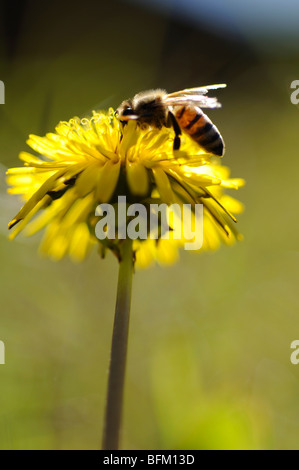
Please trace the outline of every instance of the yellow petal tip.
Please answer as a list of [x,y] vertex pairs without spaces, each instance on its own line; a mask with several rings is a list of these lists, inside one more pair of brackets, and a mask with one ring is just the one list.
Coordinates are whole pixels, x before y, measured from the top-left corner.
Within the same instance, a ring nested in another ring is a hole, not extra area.
[[13,219],[13,220],[9,222],[8,227],[9,230],[14,227],[17,223],[21,221],[23,219]]

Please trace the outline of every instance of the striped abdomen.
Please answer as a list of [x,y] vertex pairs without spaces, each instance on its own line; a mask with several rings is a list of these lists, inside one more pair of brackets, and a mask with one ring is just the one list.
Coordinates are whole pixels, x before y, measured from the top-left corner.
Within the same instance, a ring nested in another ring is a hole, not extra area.
[[209,153],[219,156],[224,155],[224,142],[216,126],[211,121],[202,111],[200,108],[188,105],[189,106],[181,106],[175,107],[175,116],[181,130],[185,132],[205,150]]

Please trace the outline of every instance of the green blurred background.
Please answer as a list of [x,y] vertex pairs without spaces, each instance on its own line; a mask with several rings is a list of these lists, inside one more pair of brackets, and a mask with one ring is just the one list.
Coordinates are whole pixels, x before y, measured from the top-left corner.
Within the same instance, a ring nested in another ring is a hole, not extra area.
[[20,205],[16,197],[6,195],[4,172],[7,167],[19,166],[18,153],[25,148],[28,133],[42,134],[53,129],[58,121],[87,114],[91,109],[115,106],[138,91],[153,87],[163,87],[170,91],[212,83],[227,82],[228,88],[219,95],[224,108],[208,113],[223,133],[227,149],[223,162],[232,168],[232,176],[244,176],[248,185],[236,194],[247,206],[237,225],[245,237],[242,243],[211,253],[182,252],[180,262],[172,267],[156,267],[136,273],[134,280],[122,440],[122,449],[299,449],[299,367],[290,363],[290,343],[299,337],[298,276],[298,229],[299,109],[290,102],[290,82],[299,78],[299,10],[295,1],[277,2],[238,1],[171,0],[156,2],[115,0],[74,2],[69,0],[42,2],[30,0],[20,2],[1,1],[0,79],[6,84],[6,104],[0,105],[1,181],[0,244],[1,260],[0,287],[0,338],[6,345],[6,365],[0,365],[0,449],[98,449],[101,438],[117,277],[117,262],[110,254],[104,262],[95,253],[81,265],[74,266],[68,259],[56,264],[37,256],[39,237],[7,241],[7,224]]

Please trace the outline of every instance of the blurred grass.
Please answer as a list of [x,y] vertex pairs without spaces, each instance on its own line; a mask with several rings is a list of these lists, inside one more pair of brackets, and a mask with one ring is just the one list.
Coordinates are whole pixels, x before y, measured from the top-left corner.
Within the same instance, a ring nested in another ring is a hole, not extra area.
[[[290,362],[290,342],[297,338],[298,312],[298,222],[297,217],[299,160],[297,155],[299,111],[289,100],[289,83],[299,75],[297,59],[277,60],[255,52],[257,60],[248,59],[248,65],[233,76],[221,96],[223,110],[210,113],[223,133],[228,150],[222,162],[232,168],[232,175],[245,177],[248,185],[236,195],[246,204],[246,212],[240,217],[239,228],[245,236],[244,242],[214,253],[190,254],[183,251],[180,263],[171,268],[156,268],[137,272],[134,280],[122,448],[140,449],[253,448],[298,449],[299,423],[299,371]],[[1,305],[0,338],[6,345],[6,365],[0,367],[0,449],[81,449],[98,448],[101,437],[118,264],[110,255],[103,262],[96,254],[75,268],[67,259],[56,265],[37,256],[38,236],[28,240],[19,238],[11,244],[6,237],[6,225],[20,203],[6,197],[3,182],[1,188],[0,250],[1,256],[0,293]],[[0,107],[1,168],[18,165],[17,153],[26,148],[25,141],[28,133],[45,133],[61,120],[86,113],[95,106],[115,106],[124,98],[152,86],[165,86],[171,91],[177,81],[181,88],[209,82],[225,81],[226,76],[208,77],[218,58],[207,54],[201,66],[203,74],[177,67],[177,77],[172,75],[162,60],[169,26],[166,19],[136,8],[116,3],[121,13],[117,16],[112,5],[104,7],[101,18],[86,9],[78,11],[67,8],[68,2],[63,3],[59,15],[53,6],[28,2],[14,58],[1,56],[0,64],[6,86],[6,104]],[[169,48],[170,64],[186,52],[185,64],[198,60],[194,52]],[[155,24],[155,34],[145,38],[144,31],[149,24]],[[135,26],[128,33],[128,24]]]

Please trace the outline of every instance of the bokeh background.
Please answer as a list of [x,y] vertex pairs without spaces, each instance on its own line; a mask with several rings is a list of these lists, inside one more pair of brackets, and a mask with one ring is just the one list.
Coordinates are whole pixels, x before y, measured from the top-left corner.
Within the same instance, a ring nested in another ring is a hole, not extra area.
[[0,449],[96,449],[100,447],[117,277],[117,263],[111,254],[103,261],[95,253],[81,265],[75,266],[67,259],[57,263],[40,258],[37,253],[39,237],[7,241],[7,224],[20,206],[17,198],[6,195],[5,168],[19,165],[18,153],[25,148],[28,133],[44,134],[62,120],[85,115],[92,109],[115,106],[138,91],[153,87],[163,87],[170,91],[206,84],[226,82],[229,88],[218,94],[224,108],[208,113],[223,133],[227,150],[223,162],[232,168],[232,175],[245,177],[248,185],[237,194],[247,207],[238,224],[245,241],[212,253],[182,252],[180,262],[172,267],[156,267],[136,273],[134,281],[122,440],[122,449],[299,449],[299,367],[290,363],[290,343],[299,337],[298,281],[299,109],[290,102],[290,83],[299,77],[299,3],[294,1],[220,0],[151,0],[69,1],[0,1],[0,78],[6,85],[5,105],[0,105],[0,160],[1,178],[0,243],[1,263],[0,286],[0,338],[6,345],[6,365],[0,366]]

